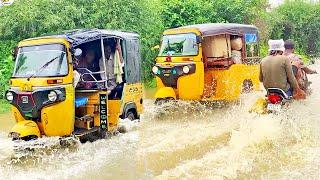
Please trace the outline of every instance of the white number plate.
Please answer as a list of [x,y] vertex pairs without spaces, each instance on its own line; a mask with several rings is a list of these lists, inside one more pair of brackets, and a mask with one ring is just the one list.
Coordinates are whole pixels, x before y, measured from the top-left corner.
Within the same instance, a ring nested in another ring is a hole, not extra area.
[[268,110],[273,111],[280,112],[281,110],[281,105],[279,104],[268,104],[267,107]]

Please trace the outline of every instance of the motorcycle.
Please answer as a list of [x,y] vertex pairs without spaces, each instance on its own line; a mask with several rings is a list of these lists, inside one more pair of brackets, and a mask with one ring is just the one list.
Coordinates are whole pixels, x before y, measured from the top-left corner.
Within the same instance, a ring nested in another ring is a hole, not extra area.
[[292,96],[288,96],[282,89],[276,88],[271,88],[267,89],[267,95],[264,97],[259,98],[254,104],[249,111],[250,113],[254,112],[258,114],[276,113],[280,113],[283,108],[285,105],[293,100],[293,98]]
[[[267,88],[267,93],[266,97],[262,98],[259,98],[251,108],[248,112],[254,112],[259,114],[274,113],[279,113],[282,109],[284,105],[293,100],[292,96],[289,97],[282,89],[276,88],[269,88],[268,90]],[[297,67],[299,66],[293,65],[294,73],[298,82],[300,89],[306,93],[308,95],[312,94],[311,93],[310,84],[311,86],[312,82],[310,82],[304,69],[300,68]],[[314,72],[315,75],[318,72]]]
[[282,107],[293,99],[292,96],[288,96],[282,89],[276,88],[270,88],[268,89],[267,90],[267,97],[266,95],[267,103],[267,107],[266,105],[267,112],[276,113],[282,112],[281,111]]

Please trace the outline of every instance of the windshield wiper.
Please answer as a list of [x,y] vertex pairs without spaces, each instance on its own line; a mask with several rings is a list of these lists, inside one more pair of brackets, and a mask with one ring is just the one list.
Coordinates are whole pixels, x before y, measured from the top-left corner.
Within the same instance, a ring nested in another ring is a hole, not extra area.
[[26,79],[28,80],[29,82],[30,78],[32,78],[43,70],[43,69],[56,60],[60,57],[60,55],[52,59],[47,62],[40,68],[34,73]]

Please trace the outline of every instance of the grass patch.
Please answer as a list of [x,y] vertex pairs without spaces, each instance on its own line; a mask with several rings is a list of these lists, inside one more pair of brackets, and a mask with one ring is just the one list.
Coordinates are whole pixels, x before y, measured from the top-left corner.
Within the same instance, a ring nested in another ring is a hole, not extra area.
[[6,100],[0,99],[0,114],[2,114],[8,112],[9,112],[10,106],[10,105]]

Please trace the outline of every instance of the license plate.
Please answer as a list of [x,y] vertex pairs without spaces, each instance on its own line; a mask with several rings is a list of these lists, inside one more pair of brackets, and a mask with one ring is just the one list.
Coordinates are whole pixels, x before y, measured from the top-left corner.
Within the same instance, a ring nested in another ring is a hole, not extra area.
[[267,108],[269,111],[273,111],[280,112],[281,110],[281,105],[279,104],[269,104],[268,103]]

